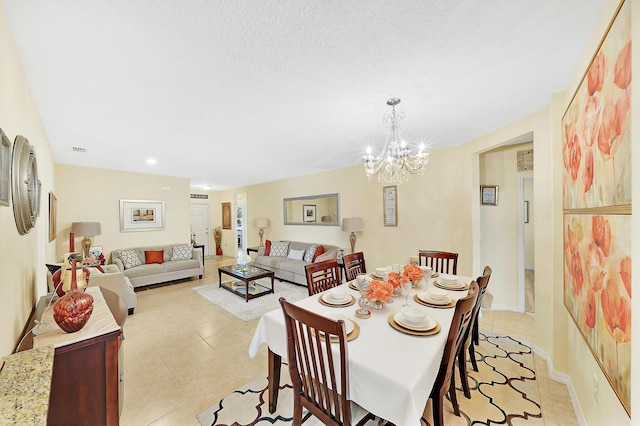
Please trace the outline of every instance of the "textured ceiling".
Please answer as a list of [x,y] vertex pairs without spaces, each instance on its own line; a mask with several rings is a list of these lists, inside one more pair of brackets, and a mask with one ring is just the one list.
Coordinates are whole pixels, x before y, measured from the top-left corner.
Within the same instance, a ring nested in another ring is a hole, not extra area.
[[[383,144],[385,136],[381,117],[390,111],[385,101],[392,96],[403,99],[397,110],[405,113],[405,135],[427,141],[431,151],[461,144],[545,107],[552,93],[565,90],[597,22],[606,0],[413,0],[291,1],[167,0],[2,0],[56,163],[188,177],[193,186],[209,185],[215,190],[280,179],[359,164],[366,143]],[[158,160],[154,166],[144,163],[149,156]],[[73,147],[87,148],[85,153],[74,152]]]

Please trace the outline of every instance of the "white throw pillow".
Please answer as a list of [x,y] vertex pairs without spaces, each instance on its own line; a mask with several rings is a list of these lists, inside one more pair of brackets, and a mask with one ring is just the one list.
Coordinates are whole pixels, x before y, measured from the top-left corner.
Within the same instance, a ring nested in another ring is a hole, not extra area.
[[306,251],[303,260],[308,263],[312,263],[315,252],[318,246],[316,244],[312,244]]
[[189,245],[184,244],[186,245],[173,246],[173,250],[172,254],[171,261],[178,260],[187,260],[192,259],[192,247]]
[[278,257],[286,257],[288,253],[289,249],[288,251],[289,242],[283,241],[272,241],[269,256]]
[[303,260],[304,255],[305,251],[303,250],[290,249],[289,254],[288,253],[287,258],[297,260]]
[[142,263],[134,249],[129,249],[127,250],[122,250],[119,252],[119,256],[123,263],[125,270],[136,266],[142,265]]

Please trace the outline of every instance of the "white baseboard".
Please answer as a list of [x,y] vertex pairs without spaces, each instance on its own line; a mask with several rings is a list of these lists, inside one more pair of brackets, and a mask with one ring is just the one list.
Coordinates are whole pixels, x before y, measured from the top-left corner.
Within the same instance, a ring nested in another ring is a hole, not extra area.
[[533,345],[530,345],[535,353],[546,361],[548,368],[549,377],[557,382],[563,383],[567,386],[577,420],[579,425],[584,426],[588,426],[580,404],[569,376],[567,374],[559,372],[553,369],[551,358],[547,352]]

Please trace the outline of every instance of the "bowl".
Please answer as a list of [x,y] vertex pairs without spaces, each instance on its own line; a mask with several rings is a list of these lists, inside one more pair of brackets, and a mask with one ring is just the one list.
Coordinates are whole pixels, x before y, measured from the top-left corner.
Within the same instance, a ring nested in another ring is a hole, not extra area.
[[346,291],[344,287],[335,287],[331,289],[330,288],[329,292],[331,299],[338,301],[343,300],[346,294]]
[[448,295],[448,293],[444,290],[432,287],[427,290],[427,294],[429,298],[433,300],[440,301],[445,300]]
[[385,267],[380,267],[375,269],[376,272],[381,273],[387,273],[392,271],[392,268],[389,266]]
[[412,306],[406,306],[401,309],[402,315],[407,322],[413,324],[419,324],[424,321],[426,315],[426,311],[418,307]]
[[419,268],[423,271],[423,275],[427,278],[430,278],[432,274],[432,268],[429,266],[419,266]]
[[458,284],[458,278],[456,275],[444,274],[440,274],[440,279],[441,279],[443,283],[452,285],[454,284]]

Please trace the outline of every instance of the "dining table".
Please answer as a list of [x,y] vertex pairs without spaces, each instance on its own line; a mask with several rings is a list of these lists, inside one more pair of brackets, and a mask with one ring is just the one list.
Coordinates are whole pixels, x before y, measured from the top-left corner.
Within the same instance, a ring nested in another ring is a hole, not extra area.
[[[392,326],[394,314],[400,312],[405,301],[404,295],[394,297],[379,310],[367,306],[371,313],[369,318],[363,319],[356,316],[356,311],[359,307],[357,302],[349,306],[327,306],[322,298],[325,292],[310,296],[294,303],[299,306],[313,312],[329,316],[338,313],[357,324],[360,333],[353,339],[348,341],[348,398],[376,416],[398,425],[420,425],[420,419],[437,376],[454,312],[455,302],[468,294],[468,284],[474,279],[458,275],[459,282],[466,285],[456,290],[446,290],[451,301],[448,307],[431,307],[419,303],[418,294],[423,296],[427,289],[441,284],[437,276],[422,280],[408,290],[408,305],[421,307],[430,319],[436,320],[440,328],[436,334],[416,335],[409,330]],[[284,316],[281,307],[263,315],[260,319],[249,347],[249,356],[255,358],[262,343],[268,345],[268,370],[269,410],[273,413],[277,406],[281,364],[287,360],[287,340]],[[347,293],[357,300],[361,297],[353,282],[341,283]]]

